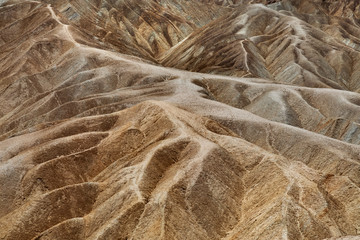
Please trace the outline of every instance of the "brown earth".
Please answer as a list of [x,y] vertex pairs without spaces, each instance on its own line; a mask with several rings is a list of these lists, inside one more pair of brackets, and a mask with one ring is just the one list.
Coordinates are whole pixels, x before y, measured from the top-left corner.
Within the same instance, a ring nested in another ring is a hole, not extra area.
[[0,5],[0,240],[47,239],[227,239],[352,240],[360,238],[360,1],[306,0],[302,1],[200,0],[71,0],[1,0]]

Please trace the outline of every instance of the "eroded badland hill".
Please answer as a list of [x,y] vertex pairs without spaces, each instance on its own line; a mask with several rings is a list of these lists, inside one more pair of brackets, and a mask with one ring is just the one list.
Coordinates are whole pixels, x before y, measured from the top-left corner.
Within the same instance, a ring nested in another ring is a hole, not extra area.
[[360,240],[360,0],[285,0],[279,1],[215,0],[0,0],[0,240],[154,239],[169,240],[173,239],[312,240],[328,239],[345,240]]

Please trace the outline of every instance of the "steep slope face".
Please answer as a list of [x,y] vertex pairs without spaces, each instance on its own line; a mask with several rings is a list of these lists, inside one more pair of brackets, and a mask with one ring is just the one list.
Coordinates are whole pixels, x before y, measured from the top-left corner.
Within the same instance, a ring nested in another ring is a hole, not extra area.
[[360,32],[357,18],[341,18],[331,15],[325,15],[324,10],[320,13],[306,12],[305,6],[319,11],[323,8],[321,4],[310,4],[293,5],[288,0],[283,3],[274,3],[267,6],[259,5],[240,6],[227,16],[216,20],[212,23],[193,33],[180,45],[176,46],[164,54],[161,62],[166,66],[201,72],[221,74],[243,77],[256,77],[267,78],[278,82],[313,87],[326,87],[358,91],[359,64],[358,41]]
[[357,1],[264,1],[16,1],[0,1],[0,239],[247,239],[338,239],[360,239],[360,139],[359,120],[360,114],[357,72]]
[[156,62],[157,56],[175,45],[196,29],[203,26],[230,10],[212,1],[153,1],[138,0],[126,1],[103,0],[85,1],[45,1],[51,4],[59,13],[65,21],[93,36],[101,42],[107,43],[111,49],[124,53],[139,56]]

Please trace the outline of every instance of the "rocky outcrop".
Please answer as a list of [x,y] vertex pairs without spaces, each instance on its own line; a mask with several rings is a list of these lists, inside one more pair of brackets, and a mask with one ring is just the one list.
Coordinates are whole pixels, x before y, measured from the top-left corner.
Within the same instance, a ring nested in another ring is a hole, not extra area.
[[347,240],[358,239],[360,234],[360,122],[357,37],[359,28],[357,1],[187,1],[99,1],[23,1],[9,0],[0,3],[0,239],[227,239],[326,239]]

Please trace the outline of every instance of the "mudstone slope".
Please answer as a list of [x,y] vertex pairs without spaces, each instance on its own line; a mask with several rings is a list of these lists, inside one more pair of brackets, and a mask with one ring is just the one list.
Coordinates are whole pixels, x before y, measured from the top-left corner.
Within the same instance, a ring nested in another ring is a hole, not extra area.
[[316,240],[320,239],[349,240],[360,239],[360,1],[306,0],[259,1],[243,0],[35,0],[1,0],[0,5],[0,239],[9,240],[134,239],[261,239]]

